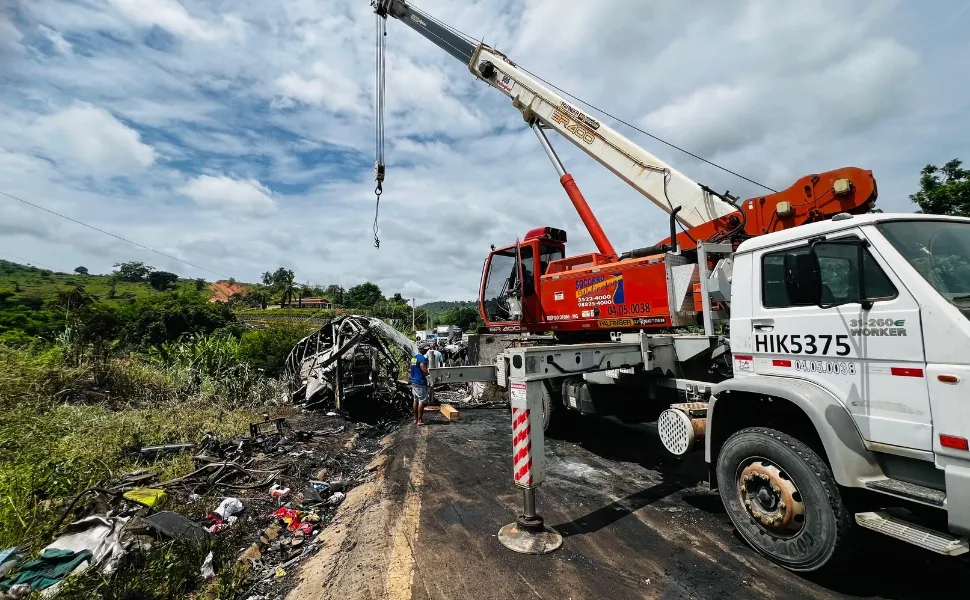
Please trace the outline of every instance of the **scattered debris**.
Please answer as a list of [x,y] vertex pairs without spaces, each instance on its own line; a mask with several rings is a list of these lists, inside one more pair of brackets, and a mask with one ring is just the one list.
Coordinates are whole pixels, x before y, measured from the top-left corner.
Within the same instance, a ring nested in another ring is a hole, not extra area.
[[[216,566],[236,562],[248,588],[239,598],[278,598],[284,586],[291,585],[293,566],[319,548],[318,533],[331,523],[348,490],[375,477],[366,467],[379,447],[379,439],[396,426],[396,420],[383,420],[374,425],[349,422],[344,411],[328,416],[311,410],[298,414],[291,408],[287,419],[268,417],[251,425],[249,434],[226,441],[207,436],[195,448],[194,467],[188,474],[161,482],[159,473],[141,469],[80,493],[67,506],[51,532],[70,522],[36,560],[24,564],[17,548],[0,551],[0,596],[26,595],[58,585],[65,577],[93,568],[102,576],[111,577],[130,552],[148,552],[156,543],[174,541],[200,546],[204,559],[197,569],[203,581],[216,577]],[[237,551],[228,557],[221,553]],[[215,545],[216,535],[223,540]]]
[[141,448],[140,453],[147,459],[151,460],[163,454],[180,452],[186,450],[192,449],[196,446],[191,443],[180,443],[178,444],[173,444],[150,446]]
[[181,514],[169,511],[165,511],[143,518],[144,522],[151,528],[167,538],[190,543],[205,544],[209,542],[209,534],[199,525]]
[[[282,437],[284,434],[284,430],[288,428],[287,420],[282,418],[270,419],[268,415],[264,415],[264,421],[250,424],[250,434],[252,438],[262,441],[269,437],[276,436]],[[267,432],[272,426],[273,431]]]
[[23,560],[18,547],[13,547],[0,551],[0,578],[4,577],[9,573],[17,569]]
[[0,583],[0,590],[9,592],[16,597],[17,592],[22,593],[25,588],[31,592],[43,591],[58,585],[69,576],[86,568],[92,558],[92,552],[88,550],[76,551],[60,549],[44,549],[37,559],[25,563],[21,566],[17,575],[10,579]]
[[200,570],[200,574],[204,580],[208,580],[215,577],[215,573],[213,563],[214,559],[214,555],[212,551],[210,551],[205,558]]
[[224,499],[220,504],[213,512],[224,520],[226,520],[243,511],[244,507],[242,502],[236,498],[230,497]]
[[284,488],[278,485],[274,485],[269,491],[272,498],[281,499],[287,496],[291,492],[290,488]]
[[441,404],[439,409],[442,416],[449,421],[456,421],[460,419],[459,411],[454,408],[449,404]]
[[126,499],[146,507],[152,508],[161,503],[166,498],[166,493],[164,489],[144,488],[137,488],[124,492],[123,497]]

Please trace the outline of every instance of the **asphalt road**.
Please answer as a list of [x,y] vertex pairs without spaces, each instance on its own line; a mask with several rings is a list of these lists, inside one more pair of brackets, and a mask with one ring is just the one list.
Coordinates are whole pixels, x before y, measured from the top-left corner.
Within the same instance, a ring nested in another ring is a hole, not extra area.
[[499,528],[513,520],[522,498],[512,484],[510,460],[511,430],[507,409],[464,410],[461,421],[449,423],[430,413],[427,427],[408,426],[396,434],[397,451],[421,460],[394,460],[386,475],[405,506],[419,498],[420,509],[408,542],[415,564],[409,593],[412,599],[544,598],[548,599],[613,598],[854,598],[923,599],[947,590],[970,590],[970,565],[957,559],[941,558],[875,534],[862,536],[857,559],[848,569],[816,581],[781,569],[750,550],[734,531],[716,493],[708,490],[703,456],[696,453],[682,462],[666,454],[653,430],[645,426],[629,426],[610,420],[592,420],[579,438],[547,441],[548,478],[537,492],[539,513],[565,537],[563,548],[547,556],[518,555],[504,548],[495,537]]

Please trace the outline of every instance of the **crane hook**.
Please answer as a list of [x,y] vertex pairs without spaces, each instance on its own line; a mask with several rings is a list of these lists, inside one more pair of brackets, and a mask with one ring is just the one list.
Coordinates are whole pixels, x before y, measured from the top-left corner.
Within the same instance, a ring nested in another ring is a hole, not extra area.
[[375,192],[376,198],[375,213],[375,217],[373,225],[374,240],[375,248],[379,249],[380,244],[378,218],[379,216],[379,212],[380,198],[383,192],[382,186],[385,175],[385,165],[378,162],[375,166],[375,178],[376,182]]

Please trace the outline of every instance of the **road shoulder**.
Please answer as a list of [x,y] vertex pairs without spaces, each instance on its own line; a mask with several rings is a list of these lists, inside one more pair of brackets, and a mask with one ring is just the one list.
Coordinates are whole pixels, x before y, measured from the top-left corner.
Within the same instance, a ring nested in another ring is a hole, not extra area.
[[382,449],[368,467],[374,479],[351,490],[333,522],[320,536],[321,550],[300,569],[300,583],[287,595],[287,600],[331,600],[351,598],[371,599],[386,598],[409,598],[414,564],[411,549],[417,530],[420,513],[420,482],[423,472],[419,449],[424,447],[414,427],[405,427],[381,440]]

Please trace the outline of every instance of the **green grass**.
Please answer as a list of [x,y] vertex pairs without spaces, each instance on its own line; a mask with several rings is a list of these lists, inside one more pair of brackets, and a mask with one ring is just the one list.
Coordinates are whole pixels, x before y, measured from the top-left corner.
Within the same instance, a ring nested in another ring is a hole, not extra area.
[[[277,399],[282,391],[278,383],[245,371],[223,381],[182,368],[164,368],[135,359],[112,359],[100,364],[85,359],[77,363],[58,348],[39,351],[0,346],[0,407],[0,548],[21,545],[36,549],[48,543],[47,530],[73,496],[92,485],[102,484],[145,465],[139,462],[138,448],[147,445],[198,441],[209,431],[226,440],[246,431],[268,401]],[[171,456],[149,466],[171,477],[191,469],[190,461]]]
[[[115,281],[111,275],[84,275],[59,273],[6,261],[0,259],[0,292],[14,292],[8,302],[26,298],[37,298],[44,302],[54,300],[58,292],[70,290],[79,285],[84,286],[87,292],[92,294],[103,300],[120,302],[128,299],[137,298],[166,293],[155,290],[145,283]],[[172,290],[189,291],[196,291],[195,280],[179,280]],[[115,298],[110,298],[112,285],[115,285]],[[210,291],[206,288],[200,292],[209,295]],[[15,288],[21,289],[16,293]]]

